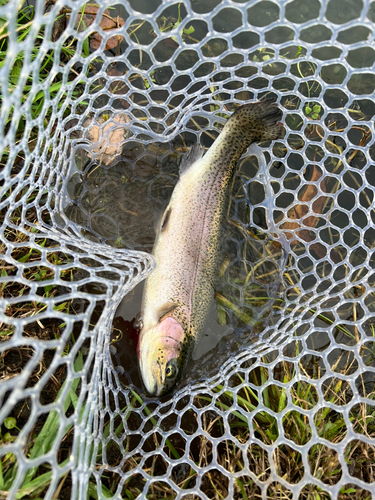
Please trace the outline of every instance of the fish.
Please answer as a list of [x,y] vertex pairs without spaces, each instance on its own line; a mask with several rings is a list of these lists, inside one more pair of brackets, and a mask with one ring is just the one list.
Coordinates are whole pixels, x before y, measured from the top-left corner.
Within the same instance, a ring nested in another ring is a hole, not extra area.
[[156,267],[145,282],[142,306],[142,326],[137,350],[141,377],[148,394],[152,396],[163,396],[172,390],[180,379],[205,326],[215,293],[214,284],[220,263],[221,229],[229,201],[229,189],[238,161],[251,143],[280,138],[283,128],[281,123],[282,113],[277,104],[268,99],[239,106],[228,119],[220,134],[207,152],[198,144],[194,145],[182,159],[180,166],[180,176],[158,228],[153,251]]

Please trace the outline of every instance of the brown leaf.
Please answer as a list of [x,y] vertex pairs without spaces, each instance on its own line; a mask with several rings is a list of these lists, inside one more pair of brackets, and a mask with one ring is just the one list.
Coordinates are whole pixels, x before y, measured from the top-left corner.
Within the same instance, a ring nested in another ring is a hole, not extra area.
[[[82,11],[77,15],[75,27],[78,31],[83,31],[94,22],[98,14],[99,8],[95,6],[85,6],[82,17]],[[119,16],[112,17],[109,9],[107,9],[102,13],[99,25],[103,31],[111,31],[123,27],[125,23],[124,19]],[[115,35],[107,40],[105,50],[113,49],[119,45],[124,38],[122,35]],[[90,41],[90,45],[92,49],[97,50],[100,46],[102,40],[102,36],[99,33],[95,32]]]
[[116,67],[112,67],[112,68],[107,69],[106,73],[110,76],[123,76],[124,74],[124,72],[123,71],[119,71]]
[[[319,258],[324,258],[327,252],[326,248],[319,243],[312,243],[316,238],[315,232],[307,229],[302,229],[303,224],[302,220],[309,210],[308,206],[302,203],[312,200],[317,193],[316,185],[308,184],[299,191],[299,199],[301,203],[297,204],[289,209],[287,213],[287,218],[298,221],[296,222],[287,221],[280,226],[287,238],[290,240],[297,236],[306,242],[310,243],[310,248],[317,254]],[[325,197],[321,197],[313,203],[313,208],[315,212],[322,213],[325,201]],[[304,223],[313,228],[319,223],[319,217],[310,216],[305,219]],[[322,176],[319,168],[314,165],[311,177],[311,182],[315,182]],[[290,244],[292,248],[299,244],[297,240],[293,240]],[[287,230],[294,231],[291,233]]]
[[[110,50],[115,48],[119,46],[120,44],[124,39],[124,37],[120,35],[115,35],[107,40],[105,47],[105,50]],[[96,33],[90,43],[91,47],[96,50],[100,45],[102,38],[98,33]]]
[[171,47],[175,49],[179,47],[178,43],[174,40],[172,38],[168,38],[166,39],[165,40],[165,45]]
[[51,34],[51,40],[54,42],[58,40],[63,32],[65,31],[67,23],[66,11],[64,7],[63,9],[61,9],[53,25],[53,26]]
[[101,118],[93,125],[93,120],[89,119],[85,121],[84,125],[87,129],[86,137],[94,144],[97,146],[93,148],[93,153],[100,153],[100,162],[107,165],[118,155],[121,154],[122,146],[128,135],[128,130],[124,125],[132,120],[127,114],[119,113],[106,122]]

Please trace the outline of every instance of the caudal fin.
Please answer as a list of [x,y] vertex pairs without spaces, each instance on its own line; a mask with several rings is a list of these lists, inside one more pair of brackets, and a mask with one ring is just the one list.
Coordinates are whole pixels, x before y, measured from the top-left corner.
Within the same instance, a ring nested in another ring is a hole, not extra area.
[[232,114],[227,123],[227,126],[233,127],[238,130],[238,133],[245,133],[251,136],[250,142],[258,142],[277,139],[281,136],[284,127],[279,123],[282,117],[282,112],[279,108],[276,103],[269,99],[266,100],[247,104],[240,107]]

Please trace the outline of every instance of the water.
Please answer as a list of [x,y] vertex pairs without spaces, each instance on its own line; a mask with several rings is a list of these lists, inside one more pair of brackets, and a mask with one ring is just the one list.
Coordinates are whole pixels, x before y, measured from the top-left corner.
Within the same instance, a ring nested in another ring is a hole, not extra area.
[[[286,147],[281,143],[272,143],[274,157],[280,159],[265,169],[259,168],[259,160],[249,156],[242,160],[232,186],[230,203],[223,229],[223,263],[216,285],[216,297],[205,332],[195,352],[186,377],[181,384],[211,376],[234,353],[248,346],[261,335],[271,335],[272,325],[278,318],[278,300],[290,302],[292,309],[300,294],[290,289],[286,298],[283,293],[285,257],[279,243],[263,233],[284,217],[284,212],[291,204],[292,193],[297,193],[300,202],[314,196],[301,185],[301,178],[310,183],[322,175],[321,161],[325,153],[321,146],[324,129],[316,124],[306,127],[302,136],[302,120],[292,112],[300,108],[300,99],[292,93],[297,79],[304,78],[297,90],[311,101],[302,109],[306,116],[318,121],[324,110],[315,103],[322,94],[322,87],[314,77],[317,64],[313,62],[292,62],[304,48],[293,44],[281,50],[286,62],[291,61],[289,78],[282,63],[271,62],[275,50],[265,48],[251,52],[251,47],[259,41],[243,34],[233,38],[234,46],[249,49],[249,62],[258,63],[270,59],[270,63],[261,67],[265,77],[281,75],[271,85],[282,94],[281,104],[287,111],[285,123],[295,134],[289,133],[288,142],[292,150],[286,163],[293,171],[284,178]],[[64,212],[74,222],[79,225],[85,237],[117,247],[151,252],[157,227],[178,178],[178,167],[182,156],[197,140],[207,148],[213,143],[227,116],[217,112],[217,122],[213,114],[221,109],[211,101],[205,107],[206,91],[201,96],[202,111],[210,112],[211,120],[199,111],[184,123],[183,131],[170,142],[150,141],[150,137],[125,124],[116,124],[123,132],[123,137],[106,137],[104,142],[112,147],[111,155],[103,144],[95,149],[89,145],[105,132],[108,121],[117,116],[107,111],[99,113],[93,122],[88,119],[84,125],[92,132],[86,134],[86,147],[76,147],[71,171],[72,175],[66,187],[68,197]],[[194,93],[203,82],[190,87],[191,77],[183,72],[193,65],[190,52],[175,62],[182,74],[176,76],[167,61],[176,48],[172,36],[156,46],[152,51],[161,66],[151,75],[158,88],[151,93],[153,102],[151,130],[157,135],[178,124],[172,111],[182,100],[182,92]],[[120,371],[129,366],[121,381],[140,387],[135,350],[137,339],[137,318],[141,312],[142,283],[125,297],[115,316],[113,339],[121,332],[122,338],[112,348]],[[311,274],[315,259],[322,258],[326,246],[312,242],[330,205],[324,200],[314,208],[317,214],[311,222],[311,230],[303,229],[302,240],[289,245],[291,222],[282,226],[286,239],[281,242],[291,259],[299,256],[299,270],[288,273],[288,283],[299,283],[300,273],[304,276],[302,293],[307,297],[315,279]],[[325,156],[324,167],[333,177],[325,179],[323,188],[327,194],[336,192],[339,188],[335,177],[343,167],[334,155],[346,147],[339,135],[334,135],[335,130],[342,130],[348,123],[339,110],[347,101],[347,95],[338,88],[330,88],[323,93],[326,104],[334,110],[325,118],[325,125],[331,134],[326,138],[325,147],[333,156]],[[209,92],[216,92],[216,100],[226,102],[224,109],[230,112],[234,109],[228,99],[252,100],[256,91],[259,97],[275,97],[272,90],[262,89],[268,81],[261,77],[251,80],[246,90],[241,81],[232,81],[219,88],[216,84],[227,77],[224,71],[215,75]],[[117,61],[109,69],[114,74],[125,75],[135,90],[129,99],[138,106],[131,113],[141,124],[146,116],[142,108],[148,100],[144,96],[149,84],[143,73],[126,69],[123,62]],[[331,63],[322,68],[321,77],[329,84],[340,84],[344,77],[335,48],[328,45],[315,50],[314,57]],[[335,247],[330,250],[331,259],[337,265],[345,259],[347,250],[340,244],[338,232],[333,228],[319,233],[322,242]],[[179,12],[176,4],[165,9],[158,21],[160,29],[172,30],[178,19],[183,20],[186,14],[183,4]],[[314,7],[293,1],[294,8],[285,10],[291,21],[315,18]],[[351,106],[355,118],[365,120],[374,114],[373,103],[368,99],[357,98]],[[128,86],[118,85],[111,88],[118,96],[112,107],[125,116],[129,105]],[[129,54],[129,64],[140,70],[147,70],[151,61],[145,51],[135,50]],[[269,16],[278,16],[278,7],[265,18],[261,3],[251,9],[252,24],[263,26],[270,22]],[[215,36],[201,50],[209,57],[217,56],[226,49],[223,39]],[[365,74],[350,82],[356,94],[366,93],[373,83],[371,75]],[[343,31],[340,42],[349,43],[368,37],[367,29],[358,27],[351,32]],[[353,171],[362,169],[367,161],[361,152],[354,155],[353,149],[344,151]],[[368,67],[372,52],[361,51],[349,54],[349,60],[357,67]],[[236,18],[222,16],[214,19],[215,30],[225,32],[235,29]],[[152,43],[150,23],[139,20],[137,35],[140,44]],[[301,33],[301,40],[319,37],[314,43],[330,39],[323,26],[314,26],[314,34],[307,29]],[[318,265],[321,291],[329,285],[330,263]],[[265,37],[270,44],[289,40],[287,31],[272,30]],[[192,21],[195,39],[203,40],[207,31],[205,21]],[[364,142],[364,134],[354,130],[350,137],[354,145],[365,146],[371,139],[371,133]],[[250,78],[256,69],[243,60],[243,65],[236,73],[240,77]],[[196,70],[196,78],[211,74],[214,64],[207,61]],[[192,9],[199,13],[212,9],[217,2],[195,2]],[[108,98],[97,91],[104,82],[96,82],[97,108],[105,106]],[[346,185],[357,189],[356,176],[355,172],[346,174]],[[137,4],[137,9],[156,10],[159,1]],[[228,67],[241,63],[234,52],[224,59]],[[345,214],[337,212],[334,222],[339,228],[345,225]],[[345,266],[338,266],[335,275],[336,281],[347,272]],[[357,234],[348,231],[346,237],[349,245],[355,244]],[[307,165],[299,152],[304,148],[306,140],[308,144],[305,153],[311,164]],[[351,10],[360,12],[361,1],[352,1]],[[301,205],[293,217],[298,222],[304,215]],[[360,252],[353,251],[352,258],[354,266],[361,258]],[[343,208],[350,209],[347,197],[342,200]],[[341,319],[349,318],[352,313],[349,309]],[[185,44],[197,43],[185,36]],[[171,93],[162,87],[169,83]],[[122,10],[114,13],[126,18]],[[249,280],[250,269],[256,270]],[[357,292],[353,286],[352,299]],[[355,276],[354,283],[362,277]]]
[[[218,372],[230,355],[251,344],[272,321],[271,311],[277,294],[282,297],[282,290],[278,290],[285,261],[285,254],[279,242],[268,237],[256,227],[248,228],[250,212],[246,200],[248,196],[254,203],[261,203],[264,197],[259,197],[259,184],[264,175],[259,168],[258,157],[250,156],[241,161],[240,171],[233,181],[228,212],[222,231],[222,262],[215,285],[216,299],[212,306],[206,328],[192,355],[192,360],[181,383],[182,387],[192,381],[202,380]],[[118,247],[151,252],[158,224],[178,179],[178,166],[188,147],[190,136],[183,133],[171,143],[153,143],[148,145],[134,140],[128,140],[122,145],[120,154],[107,164],[98,164],[98,156],[102,161],[103,155],[87,147],[77,149],[75,153],[75,171],[66,186],[70,201],[64,209],[67,216],[82,227],[85,234],[111,245]],[[136,353],[142,304],[143,282],[125,296],[118,308],[113,322],[112,343],[111,350],[122,381],[125,385],[133,384],[142,391]],[[255,220],[266,230],[268,225],[260,208]]]
[[[214,376],[231,356],[251,346],[262,335],[271,336],[273,324],[278,320],[278,309],[284,300],[290,301],[292,309],[294,300],[299,300],[299,292],[289,291],[286,298],[283,289],[284,271],[288,272],[285,256],[300,255],[299,268],[306,277],[303,282],[307,297],[315,279],[311,273],[314,258],[321,258],[326,247],[313,241],[309,247],[310,258],[306,254],[306,246],[301,241],[288,244],[290,223],[283,226],[284,231],[282,239],[269,213],[278,214],[279,207],[290,203],[287,193],[279,195],[275,206],[274,185],[270,181],[278,178],[283,169],[283,163],[274,163],[268,171],[262,154],[257,151],[241,160],[231,188],[228,212],[222,228],[222,263],[215,286],[216,294],[205,330],[179,387]],[[171,142],[151,142],[147,144],[134,138],[124,124],[125,130],[121,144],[115,146],[115,154],[109,155],[104,154],[112,144],[109,136],[99,150],[88,145],[75,148],[73,173],[66,186],[69,202],[65,207],[65,213],[71,220],[80,225],[84,236],[117,247],[152,252],[157,227],[179,177],[178,170],[181,159],[194,141],[194,136],[188,131],[181,133]],[[122,383],[136,387],[142,392],[136,352],[139,330],[137,323],[141,314],[143,282],[125,296],[114,317],[111,352]],[[289,174],[283,181],[285,189],[298,192],[299,200],[308,199],[312,194],[300,185],[300,175]],[[332,272],[330,263],[326,262],[318,265],[317,271],[322,279],[321,290],[330,285],[323,280]],[[331,259],[338,264],[345,259],[345,248],[339,244],[331,250]],[[333,229],[319,233],[323,241],[332,246],[340,235]],[[307,182],[320,177],[321,169],[316,165],[306,168],[304,176]],[[209,147],[216,135],[210,129],[202,131],[201,142]],[[327,193],[337,191],[336,178],[326,178],[324,186]],[[344,265],[335,270],[335,279],[339,280],[348,272]],[[297,283],[301,276],[294,270],[288,273],[288,280]],[[314,230],[304,229],[304,240],[314,240]],[[198,131],[206,123],[193,120],[189,125]],[[282,157],[282,144],[274,143],[274,152]],[[348,242],[356,243],[356,232],[348,233]],[[360,252],[352,251],[352,263],[361,258]],[[318,335],[314,341],[318,349],[325,343]],[[353,310],[342,313],[342,320],[350,319]],[[320,221],[317,215],[311,226],[319,229]],[[306,371],[316,359],[305,359]],[[346,181],[350,184],[356,181],[354,172]],[[355,298],[358,290],[354,287],[348,298]],[[324,328],[324,321],[316,320],[318,328]],[[296,170],[300,169],[297,156],[294,160]],[[304,214],[297,211],[295,217],[297,221]],[[107,121],[98,127],[104,131]],[[352,282],[362,279],[359,274]],[[298,135],[294,147],[298,148]],[[324,213],[324,206],[318,209]]]

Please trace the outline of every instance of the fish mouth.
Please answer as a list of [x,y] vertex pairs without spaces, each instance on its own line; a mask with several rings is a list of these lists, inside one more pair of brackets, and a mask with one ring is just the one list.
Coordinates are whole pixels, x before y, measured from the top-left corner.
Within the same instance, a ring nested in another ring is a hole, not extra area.
[[[154,397],[159,397],[163,395],[168,392],[169,392],[169,387],[168,389],[162,385],[159,384],[156,377],[155,376],[155,370],[152,371],[154,372],[149,372],[150,376],[148,377],[143,376],[142,379],[148,395]],[[162,370],[160,365],[158,365],[157,368],[161,377],[161,370]]]
[[145,384],[147,393],[150,396],[156,396],[156,397],[160,396],[160,391],[158,391],[158,388],[156,383],[155,382],[152,386],[152,387],[147,384]]
[[156,365],[153,366],[152,375],[152,381],[154,382],[152,390],[148,391],[151,396],[161,396],[164,387],[157,383],[159,379],[161,380],[163,379],[162,374],[162,367],[158,360],[156,364]]
[[148,394],[152,396],[161,396],[171,391],[177,379],[167,379],[166,374],[166,368],[171,359],[178,359],[180,355],[182,340],[184,336],[184,331],[180,323],[175,319],[171,317],[167,317],[160,322],[157,326],[145,332],[141,338],[139,353],[139,363],[141,375],[144,385]]
[[142,363],[141,366],[141,371],[142,379],[148,395],[155,397],[160,397],[170,392],[173,388],[174,384],[172,383],[168,383],[165,378],[165,367],[158,360],[150,366],[147,365],[142,368]]
[[150,396],[160,397],[165,391],[164,383],[163,368],[161,364],[157,359],[153,359],[155,350],[154,344],[150,341],[146,341],[140,350],[139,365],[142,380],[147,393]]
[[[152,370],[152,367],[148,366],[147,360],[148,358],[149,349],[146,349],[143,356],[141,355],[139,359],[139,364],[141,375],[142,380],[148,394],[152,396],[157,395],[157,378],[155,377],[154,370]],[[158,362],[157,365],[161,375],[161,368]]]

